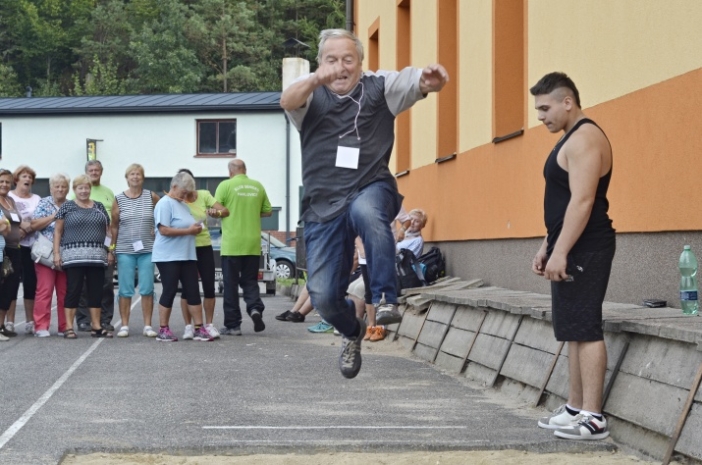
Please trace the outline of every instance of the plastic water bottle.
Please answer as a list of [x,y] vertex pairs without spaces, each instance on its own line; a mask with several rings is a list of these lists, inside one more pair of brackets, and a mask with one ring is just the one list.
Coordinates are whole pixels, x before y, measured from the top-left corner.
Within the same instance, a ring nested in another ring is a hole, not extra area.
[[683,314],[688,315],[697,315],[699,310],[698,287],[696,275],[698,268],[698,263],[696,258],[689,245],[685,245],[679,261],[679,268],[681,276],[680,285],[680,298]]

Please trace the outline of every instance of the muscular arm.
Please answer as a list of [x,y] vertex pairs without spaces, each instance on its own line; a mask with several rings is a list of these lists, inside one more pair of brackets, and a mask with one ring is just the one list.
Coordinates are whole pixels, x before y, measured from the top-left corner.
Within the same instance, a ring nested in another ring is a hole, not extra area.
[[565,168],[568,172],[571,197],[564,217],[563,226],[545,270],[544,274],[547,279],[557,281],[563,280],[567,276],[566,267],[568,254],[582,233],[589,219],[594,202],[597,187],[602,169],[602,149],[598,139],[604,135],[594,133],[597,128],[584,128],[573,134],[564,148]]

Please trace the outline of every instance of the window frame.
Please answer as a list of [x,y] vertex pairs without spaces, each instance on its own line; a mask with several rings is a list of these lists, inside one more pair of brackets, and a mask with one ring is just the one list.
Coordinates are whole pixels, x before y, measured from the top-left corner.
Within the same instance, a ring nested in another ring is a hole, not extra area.
[[215,150],[219,150],[219,139],[220,123],[234,123],[237,131],[238,129],[237,118],[228,118],[224,119],[196,119],[196,149],[194,157],[197,158],[237,158],[237,149],[235,145],[234,152],[226,152],[202,153],[199,151],[200,147],[200,133],[201,123],[216,123],[216,133],[215,137],[217,146]]

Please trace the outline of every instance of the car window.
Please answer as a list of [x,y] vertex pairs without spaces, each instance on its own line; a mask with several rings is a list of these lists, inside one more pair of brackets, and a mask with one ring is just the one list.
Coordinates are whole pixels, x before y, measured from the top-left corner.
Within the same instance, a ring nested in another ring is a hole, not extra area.
[[[274,247],[286,247],[286,244],[278,239],[271,235],[270,238],[271,246]],[[262,240],[262,245],[264,245],[269,237],[268,233],[261,232],[261,236]]]

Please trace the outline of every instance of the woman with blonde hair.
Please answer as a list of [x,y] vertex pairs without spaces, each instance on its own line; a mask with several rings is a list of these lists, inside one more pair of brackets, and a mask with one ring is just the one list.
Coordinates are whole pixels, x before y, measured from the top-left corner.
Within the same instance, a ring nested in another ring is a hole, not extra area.
[[[50,336],[49,330],[51,318],[52,296],[55,290],[57,301],[58,333],[62,335],[66,328],[65,309],[64,305],[67,281],[65,271],[56,267],[51,268],[40,263],[33,263],[37,278],[37,288],[33,320],[35,324],[35,337],[46,337]],[[51,195],[41,199],[33,214],[31,224],[32,229],[46,238],[53,244],[56,216],[61,206],[65,203],[69,188],[70,179],[67,175],[59,173],[52,176],[49,181]]]
[[119,308],[122,324],[117,337],[129,337],[129,324],[132,298],[135,292],[135,274],[138,269],[138,283],[144,322],[143,335],[149,337],[157,336],[151,325],[153,309],[154,277],[154,265],[151,260],[154,240],[154,230],[153,217],[154,207],[159,200],[159,196],[153,192],[143,188],[144,180],[144,168],[138,164],[130,164],[125,171],[128,189],[116,195],[112,208],[112,220],[111,224],[112,240],[110,247],[115,253],[117,262],[119,289]]
[[114,255],[105,248],[105,240],[110,221],[107,211],[101,203],[90,199],[91,181],[87,175],[81,174],[74,179],[73,184],[75,199],[67,201],[60,208],[56,216],[53,249],[55,266],[65,269],[67,277],[67,291],[65,301],[66,327],[64,339],[77,339],[73,326],[76,312],[84,282],[86,284],[88,305],[91,319],[91,337],[112,337],[112,333],[102,328],[100,319],[103,283],[104,279],[104,268],[114,262]]

